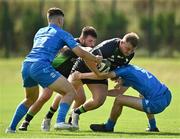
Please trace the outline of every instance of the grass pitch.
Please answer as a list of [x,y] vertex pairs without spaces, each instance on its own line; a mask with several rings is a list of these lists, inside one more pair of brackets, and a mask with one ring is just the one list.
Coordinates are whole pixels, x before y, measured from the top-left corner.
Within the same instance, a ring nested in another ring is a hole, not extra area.
[[[92,123],[102,123],[106,121],[109,115],[112,105],[114,98],[108,98],[102,107],[87,113],[81,115],[80,120],[80,131],[76,132],[60,131],[54,131],[53,126],[55,122],[56,118],[56,113],[53,118],[51,132],[41,132],[40,127],[42,120],[49,108],[53,98],[53,96],[49,102],[47,102],[44,106],[40,112],[35,116],[30,125],[27,132],[23,132],[19,131],[15,134],[5,134],[5,130],[8,126],[10,122],[17,105],[23,100],[25,94],[23,90],[20,71],[21,71],[21,63],[23,59],[0,59],[0,138],[180,138],[180,107],[179,103],[180,99],[180,59],[160,59],[138,58],[133,58],[135,59],[131,62],[150,71],[169,87],[173,94],[172,101],[170,105],[165,111],[160,114],[156,115],[157,124],[161,132],[159,133],[148,133],[144,131],[147,126],[147,120],[145,114],[129,108],[124,108],[123,112],[116,125],[114,133],[95,133],[90,130],[89,125]],[[132,89],[129,89],[126,93],[137,96],[137,92]],[[88,99],[91,95],[89,91],[85,85],[86,91],[86,95]],[[113,82],[109,82],[109,88],[113,87]]]

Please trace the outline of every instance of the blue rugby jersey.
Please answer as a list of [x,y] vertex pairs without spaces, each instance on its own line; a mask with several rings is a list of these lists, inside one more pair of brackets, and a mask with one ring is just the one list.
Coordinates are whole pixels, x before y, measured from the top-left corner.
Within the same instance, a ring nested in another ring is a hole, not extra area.
[[49,24],[49,26],[39,29],[39,30],[35,35],[34,40],[33,47],[31,51],[26,57],[24,61],[26,62],[30,62],[43,61],[52,62],[52,61],[59,51],[64,45],[67,45],[71,49],[77,46],[78,44],[74,39],[72,35],[69,33],[58,27],[57,25],[53,24]]
[[117,77],[122,77],[122,78],[124,81],[123,85],[125,86],[134,88],[136,90],[147,99],[150,99],[155,98],[163,94],[167,88],[166,86],[159,81],[156,77],[146,70],[134,65],[126,65],[128,66],[121,67],[114,70],[114,73],[115,71]]

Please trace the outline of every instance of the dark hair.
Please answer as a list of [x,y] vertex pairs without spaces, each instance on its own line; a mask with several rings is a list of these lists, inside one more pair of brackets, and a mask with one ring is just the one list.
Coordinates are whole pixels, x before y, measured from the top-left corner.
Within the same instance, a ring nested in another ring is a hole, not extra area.
[[126,42],[132,43],[130,44],[134,47],[137,47],[139,39],[139,37],[136,33],[132,32],[127,34],[124,36]]
[[63,16],[64,18],[64,14],[63,11],[59,8],[54,7],[49,9],[48,9],[47,13],[47,17],[50,18],[54,16]]
[[87,26],[83,28],[81,34],[82,37],[87,37],[89,35],[95,38],[97,38],[97,36],[96,29],[91,26]]

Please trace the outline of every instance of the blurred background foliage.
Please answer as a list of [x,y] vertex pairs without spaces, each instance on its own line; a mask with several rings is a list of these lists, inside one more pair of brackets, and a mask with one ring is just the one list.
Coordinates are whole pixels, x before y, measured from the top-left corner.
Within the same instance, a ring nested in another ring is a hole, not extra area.
[[137,33],[140,37],[140,43],[137,52],[137,56],[164,57],[180,57],[180,51],[180,0],[0,0],[0,57],[18,57],[25,56],[29,52],[32,47],[33,37],[39,28],[47,25],[46,16],[47,9],[51,7],[58,7],[64,10],[65,16],[65,22],[64,29],[70,32],[75,37],[79,37],[82,28],[87,25],[93,26],[97,29],[98,35],[98,39],[97,44],[104,40],[116,37],[123,37],[124,34],[132,31]]

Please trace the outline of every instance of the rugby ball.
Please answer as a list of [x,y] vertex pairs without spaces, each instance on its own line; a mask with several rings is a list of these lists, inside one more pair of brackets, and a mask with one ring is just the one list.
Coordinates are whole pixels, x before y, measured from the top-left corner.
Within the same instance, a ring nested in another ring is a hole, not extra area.
[[101,63],[97,65],[97,69],[101,72],[109,72],[111,64],[111,62],[106,59],[103,59]]

